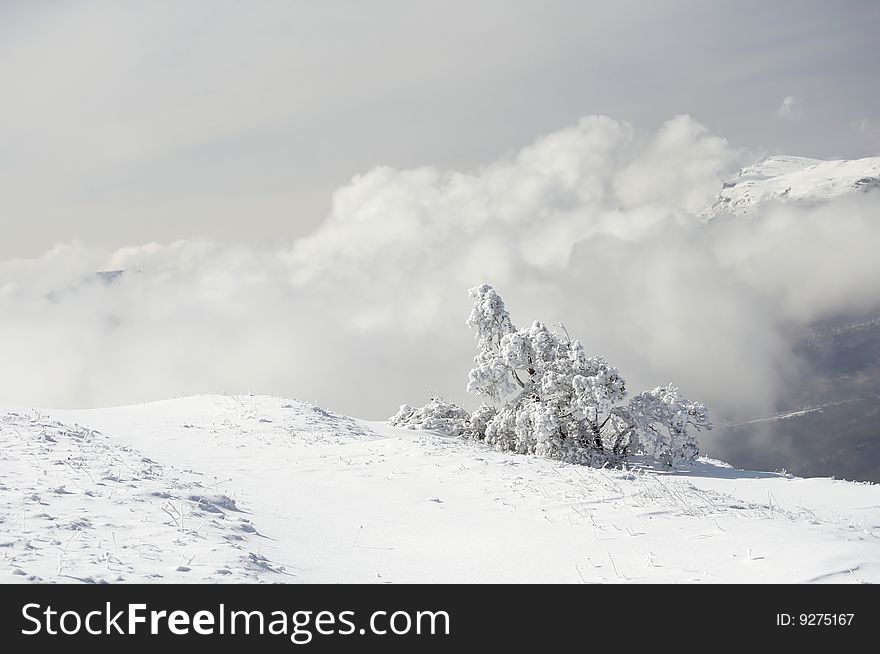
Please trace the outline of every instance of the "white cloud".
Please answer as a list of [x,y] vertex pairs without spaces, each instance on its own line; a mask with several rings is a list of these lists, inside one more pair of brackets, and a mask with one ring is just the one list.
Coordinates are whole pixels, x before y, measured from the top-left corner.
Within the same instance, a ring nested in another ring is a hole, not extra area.
[[[425,161],[444,168],[469,169],[586,111],[625,115],[642,125],[654,125],[686,106],[742,146],[817,155],[865,156],[865,138],[848,126],[853,117],[870,116],[880,100],[875,63],[863,54],[876,50],[876,6],[852,2],[844,12],[830,3],[804,0],[793,13],[784,3],[748,1],[736,3],[642,2],[635,12],[632,3],[463,1],[307,2],[99,2],[0,2],[0,230],[0,257],[35,256],[58,240],[80,239],[114,248],[124,243],[199,237],[252,243],[307,234],[326,213],[328,197],[354,173],[381,163],[407,168]],[[782,130],[772,114],[783,91],[806,100],[805,78],[817,89],[797,130]]]
[[801,115],[801,102],[793,96],[789,95],[784,98],[777,112],[777,116],[781,118],[794,118]]
[[[859,194],[820,207],[777,207],[752,217],[701,224],[692,212],[709,204],[734,162],[735,154],[725,142],[688,117],[679,116],[649,135],[607,117],[589,117],[473,171],[378,168],[360,175],[335,193],[329,219],[312,235],[282,247],[231,246],[201,241],[151,244],[110,251],[82,244],[60,245],[37,259],[0,261],[0,401],[34,405],[105,405],[202,392],[266,392],[299,397],[366,417],[382,418],[402,402],[419,403],[435,392],[465,402],[464,384],[473,350],[472,336],[465,328],[468,286],[485,281],[495,284],[507,300],[517,323],[563,321],[591,352],[604,354],[622,370],[633,390],[673,380],[689,396],[707,401],[719,417],[771,411],[785,380],[799,366],[789,336],[792,330],[829,315],[880,309],[880,263],[872,248],[880,239],[877,194]],[[95,278],[95,270],[126,269],[112,284]]]

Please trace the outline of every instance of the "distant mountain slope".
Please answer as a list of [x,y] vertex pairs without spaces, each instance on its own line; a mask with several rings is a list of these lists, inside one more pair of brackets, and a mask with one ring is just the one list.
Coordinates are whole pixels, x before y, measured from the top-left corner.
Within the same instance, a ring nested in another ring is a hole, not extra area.
[[801,157],[773,156],[759,163],[743,168],[735,179],[725,183],[712,205],[702,213],[707,220],[724,213],[745,214],[753,212],[760,203],[777,201],[782,202],[791,201],[813,203],[823,202],[848,193],[880,188],[880,157],[876,157],[853,160],[836,160],[828,161]]
[[[826,316],[822,321],[791,332],[788,336],[803,365],[799,377],[789,380],[776,408],[777,416],[740,415],[731,425],[720,425],[712,436],[724,456],[734,464],[747,467],[764,466],[776,469],[784,468],[800,475],[827,475],[880,482],[880,318],[874,312],[863,315]],[[724,184],[713,204],[702,213],[706,221],[723,216],[745,216],[756,212],[761,206],[790,203],[815,205],[858,192],[880,193],[880,157],[835,161],[786,156],[775,156],[742,169],[736,178]],[[725,443],[747,442],[749,447],[726,448]]]
[[271,397],[201,396],[129,407],[70,411],[0,410],[0,572],[7,581],[220,581],[397,583],[404,582],[847,582],[880,582],[880,486],[739,470],[707,459],[674,474],[638,465],[630,469],[597,469],[489,449],[482,445],[432,432],[403,430],[333,414],[308,404]]
[[750,438],[750,448],[738,448],[737,454],[728,457],[734,464],[746,467],[760,465],[773,469],[784,468],[800,476],[831,476],[880,482],[880,316],[870,314],[863,316],[840,316],[816,323],[803,333],[792,337],[804,367],[798,379],[793,381],[777,407],[778,416],[753,416],[734,425],[720,426],[713,434],[718,442],[742,442],[743,437]]

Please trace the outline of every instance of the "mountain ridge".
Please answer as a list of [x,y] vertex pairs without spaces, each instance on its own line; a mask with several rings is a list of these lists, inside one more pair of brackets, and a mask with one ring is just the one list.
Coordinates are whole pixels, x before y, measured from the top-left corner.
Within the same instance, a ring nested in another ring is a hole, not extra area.
[[777,155],[742,168],[734,179],[725,182],[712,204],[700,214],[707,221],[724,214],[743,215],[754,213],[761,204],[771,202],[791,202],[818,204],[854,192],[880,189],[880,157],[871,157],[849,160],[823,160],[804,157]]

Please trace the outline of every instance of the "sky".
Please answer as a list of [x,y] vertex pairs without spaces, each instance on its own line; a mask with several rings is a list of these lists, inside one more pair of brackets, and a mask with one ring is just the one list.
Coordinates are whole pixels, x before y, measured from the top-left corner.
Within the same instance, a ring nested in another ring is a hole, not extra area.
[[[701,222],[697,217],[739,167],[774,153],[854,158],[880,154],[878,60],[879,4],[864,2],[691,3],[485,2],[331,2],[158,2],[0,3],[0,376],[0,403],[60,407],[107,406],[199,393],[267,393],[310,401],[360,417],[379,419],[438,394],[471,407],[478,401],[464,392],[475,342],[464,324],[471,305],[466,290],[485,281],[498,287],[517,325],[563,322],[589,353],[607,356],[635,392],[672,381],[689,397],[706,403],[718,421],[770,415],[804,368],[794,338],[818,320],[880,312],[879,194],[858,194],[815,207],[772,206],[747,219]],[[125,270],[114,279],[95,272]]]
[[408,168],[426,165],[468,171],[588,115],[603,114],[650,131],[677,114],[689,114],[751,157],[774,151],[821,158],[866,156],[880,153],[880,49],[876,46],[880,12],[877,2],[631,2],[520,1],[365,2],[63,2],[37,3],[7,0],[0,4],[0,230],[0,258],[30,257],[71,239],[109,247],[197,238],[258,243],[285,242],[313,231],[329,214],[333,192],[377,165]]

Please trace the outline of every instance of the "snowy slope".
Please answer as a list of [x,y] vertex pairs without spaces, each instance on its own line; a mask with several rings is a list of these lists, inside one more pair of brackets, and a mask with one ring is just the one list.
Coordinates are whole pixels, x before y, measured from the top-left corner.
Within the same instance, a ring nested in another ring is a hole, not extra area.
[[739,471],[710,460],[675,475],[646,469],[600,470],[489,450],[482,446],[433,433],[408,431],[331,414],[308,404],[268,397],[202,396],[136,406],[82,411],[0,412],[0,549],[6,581],[252,581],[392,583],[401,582],[880,582],[880,486],[823,479],[793,479],[779,474]]
[[186,467],[165,466],[89,428],[60,423],[39,412],[5,412],[0,415],[0,443],[2,463],[0,478],[0,550],[6,571],[13,576],[2,581],[56,581],[111,582],[162,581],[167,575],[181,581],[256,581],[265,577],[266,562],[256,554],[255,530],[246,514],[227,496],[216,492],[205,476]]
[[722,213],[745,214],[753,212],[760,203],[770,201],[820,203],[848,193],[880,188],[880,157],[846,160],[827,161],[801,157],[773,156],[764,161],[742,169],[735,179],[726,183],[712,205],[702,213],[705,218],[710,219]]

